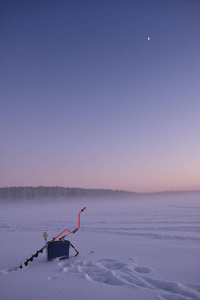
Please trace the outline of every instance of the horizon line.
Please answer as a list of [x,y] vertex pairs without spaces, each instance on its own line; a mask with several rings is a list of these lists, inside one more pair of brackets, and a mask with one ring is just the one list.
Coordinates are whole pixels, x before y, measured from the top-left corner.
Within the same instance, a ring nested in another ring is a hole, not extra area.
[[73,189],[91,190],[100,190],[118,192],[123,192],[133,194],[151,194],[168,193],[183,193],[196,192],[200,192],[200,189],[188,190],[166,190],[162,191],[144,192],[140,192],[125,190],[120,189],[102,188],[92,188],[74,187],[68,187],[55,185],[51,186],[50,185],[46,186],[47,185],[40,185],[34,186],[28,185],[26,186],[8,186],[0,187],[0,189],[15,188],[37,188],[41,187],[48,188],[56,188]]

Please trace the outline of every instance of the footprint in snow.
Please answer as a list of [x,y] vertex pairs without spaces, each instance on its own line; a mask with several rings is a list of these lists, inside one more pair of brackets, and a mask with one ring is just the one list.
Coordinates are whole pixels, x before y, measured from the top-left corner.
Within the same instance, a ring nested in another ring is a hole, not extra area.
[[46,279],[50,280],[54,280],[58,278],[58,276],[54,275],[55,276],[50,276]]
[[146,267],[134,266],[134,270],[139,273],[149,273],[153,271],[152,269]]
[[132,263],[126,263],[120,262],[114,259],[99,259],[94,261],[86,260],[79,260],[67,261],[58,263],[58,271],[76,274],[88,280],[110,285],[123,286],[128,286],[134,288],[141,288],[157,290],[166,293],[158,297],[163,300],[173,300],[200,299],[200,294],[197,287],[194,288],[180,284],[181,283],[163,281],[149,278],[144,276],[143,274],[147,274],[153,271],[152,269],[145,267],[141,266],[137,266]]
[[94,254],[98,254],[100,252],[94,250],[86,252],[90,255]]
[[60,271],[79,274],[82,277],[87,279],[87,280],[99,282],[112,285],[130,285],[136,287],[148,287],[150,288],[149,284],[144,282],[143,279],[138,277],[138,273],[148,273],[152,271],[151,269],[143,267],[134,266],[133,264],[123,263],[118,261],[114,259],[98,259],[100,260],[92,261],[82,260],[70,262],[62,262],[58,264]]
[[160,298],[162,299],[169,300],[197,299],[200,299],[200,293],[188,286],[186,286],[180,283],[157,280],[149,278],[144,278],[146,282],[147,282],[155,289],[162,290],[167,292],[171,294],[162,295]]

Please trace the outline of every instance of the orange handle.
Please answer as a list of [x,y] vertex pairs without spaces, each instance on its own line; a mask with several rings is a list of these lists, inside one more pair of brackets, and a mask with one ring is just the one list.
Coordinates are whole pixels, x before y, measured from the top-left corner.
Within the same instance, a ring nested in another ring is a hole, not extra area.
[[77,231],[79,230],[80,226],[80,216],[81,212],[82,212],[87,208],[85,207],[79,212],[78,219],[78,228],[73,231],[71,231],[67,229],[63,231],[53,239],[54,241],[59,237],[65,232],[69,232],[69,233],[73,234]]

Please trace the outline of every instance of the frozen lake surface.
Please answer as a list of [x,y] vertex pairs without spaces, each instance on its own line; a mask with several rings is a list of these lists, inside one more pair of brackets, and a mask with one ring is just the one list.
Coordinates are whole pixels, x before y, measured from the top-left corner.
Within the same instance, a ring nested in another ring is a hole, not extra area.
[[[200,197],[188,194],[186,196],[172,197],[168,196],[139,198],[131,200],[78,200],[52,203],[18,204],[0,205],[0,231],[1,245],[0,268],[0,287],[1,299],[6,300],[21,299],[19,300],[38,299],[59,300],[63,299],[78,300],[84,299],[89,300],[125,299],[148,300],[160,299],[169,300],[200,299]],[[14,268],[18,266],[38,250],[44,246],[43,231],[47,232],[50,240],[65,229],[74,230],[77,226],[77,219],[79,211],[86,205],[87,209],[81,214],[81,229],[75,234],[71,234],[67,237],[80,253],[76,258],[74,250],[70,248],[70,258],[66,260],[48,262],[45,253],[41,254],[26,267],[15,272]]]

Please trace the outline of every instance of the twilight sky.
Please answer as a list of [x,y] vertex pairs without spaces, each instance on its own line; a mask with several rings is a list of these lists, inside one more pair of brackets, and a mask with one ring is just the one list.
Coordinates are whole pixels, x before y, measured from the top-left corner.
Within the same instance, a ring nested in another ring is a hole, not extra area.
[[0,187],[11,186],[22,186],[55,185],[68,187],[103,188],[120,189],[139,192],[171,190],[183,190],[200,189],[200,1],[170,0],[26,0],[2,0],[0,6]]

